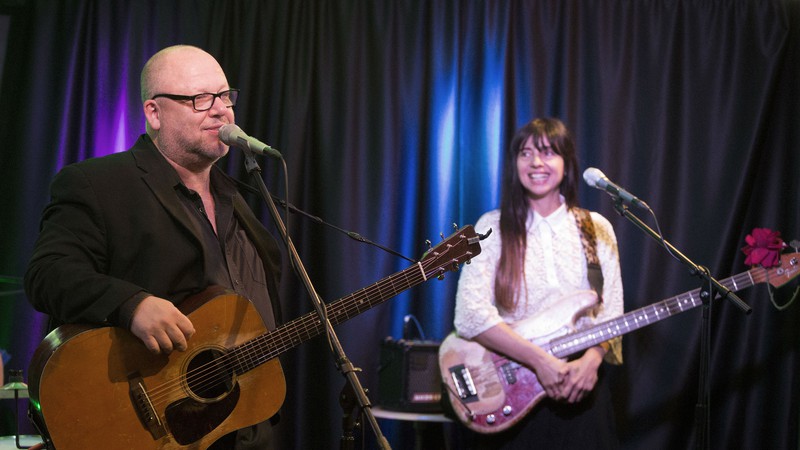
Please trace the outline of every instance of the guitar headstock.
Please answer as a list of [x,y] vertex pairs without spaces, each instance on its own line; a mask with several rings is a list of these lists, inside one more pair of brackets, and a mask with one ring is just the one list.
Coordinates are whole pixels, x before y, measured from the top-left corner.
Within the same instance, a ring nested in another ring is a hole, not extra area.
[[780,262],[777,266],[767,269],[760,267],[755,267],[749,271],[756,283],[764,282],[768,282],[776,288],[782,286],[800,274],[800,252],[782,254],[780,258]]
[[488,235],[480,235],[476,233],[472,225],[468,225],[461,228],[446,238],[441,242],[426,252],[420,261],[426,278],[439,277],[448,271],[457,271],[460,263],[467,263],[475,256],[481,252],[480,241]]

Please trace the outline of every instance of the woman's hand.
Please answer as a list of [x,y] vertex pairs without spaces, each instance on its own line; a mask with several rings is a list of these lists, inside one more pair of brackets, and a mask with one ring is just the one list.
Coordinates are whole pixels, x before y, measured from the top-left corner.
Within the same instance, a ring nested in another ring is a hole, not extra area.
[[565,401],[568,403],[574,403],[578,402],[584,398],[594,389],[598,379],[598,368],[602,362],[605,351],[602,347],[591,347],[579,358],[566,363],[568,373],[564,381],[560,387],[557,396],[550,396],[556,399]]

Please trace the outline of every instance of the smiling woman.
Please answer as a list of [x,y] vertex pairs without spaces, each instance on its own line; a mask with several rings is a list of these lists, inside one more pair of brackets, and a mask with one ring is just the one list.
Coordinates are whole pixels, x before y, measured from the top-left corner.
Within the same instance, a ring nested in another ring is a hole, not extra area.
[[[516,132],[504,153],[503,184],[500,208],[485,213],[475,225],[481,229],[500,229],[482,241],[483,250],[461,274],[456,297],[455,327],[459,335],[495,352],[508,356],[534,371],[546,395],[535,414],[514,419],[515,431],[490,434],[499,430],[503,417],[520,412],[508,410],[488,418],[484,429],[472,428],[480,433],[475,439],[480,449],[512,449],[530,446],[576,448],[586,447],[612,449],[618,446],[610,392],[602,362],[621,364],[621,352],[619,338],[589,348],[581,356],[569,361],[558,359],[535,343],[535,338],[517,325],[534,318],[555,323],[563,318],[561,312],[577,296],[587,297],[593,313],[577,308],[569,311],[568,318],[579,317],[587,322],[602,321],[623,313],[622,284],[616,238],[610,222],[597,213],[590,213],[577,207],[577,154],[572,135],[559,119],[544,118],[530,121]],[[569,324],[559,322],[552,331]]]
[[[666,233],[721,276],[737,272],[746,257],[737,251],[755,225],[784,230],[789,241],[800,227],[800,190],[794,168],[800,167],[800,127],[790,125],[799,117],[800,13],[796,0],[632,2],[628,0],[584,1],[355,0],[326,2],[78,0],[0,0],[0,14],[11,11],[4,68],[0,107],[11,118],[0,121],[0,273],[21,275],[31,255],[51,177],[65,165],[130,148],[142,132],[143,115],[139,84],[140,68],[155,51],[178,43],[201,45],[218,58],[231,84],[152,91],[186,96],[242,88],[235,109],[240,127],[282,150],[288,170],[287,180],[267,159],[263,175],[270,190],[284,198],[283,181],[289,181],[292,205],[412,257],[425,251],[426,242],[458,225],[474,224],[481,214],[499,205],[503,151],[515,131],[533,117],[558,116],[571,127],[582,163],[599,168],[653,206]],[[722,308],[715,317],[714,342],[725,342],[726,352],[711,356],[715,397],[712,428],[718,448],[797,448],[799,391],[795,389],[800,350],[800,308],[795,305],[776,315],[765,292],[752,290],[754,314],[747,320]],[[621,441],[629,448],[693,447],[698,333],[690,315],[625,336],[626,364],[610,371]],[[293,373],[279,431],[285,447],[330,448],[339,445],[341,423],[337,398],[343,382],[322,339],[294,349],[285,359]],[[432,340],[443,339],[452,329],[457,276],[449,276],[403,294],[339,330],[368,387],[377,385],[378,345],[388,335],[400,336],[405,315],[414,314]],[[323,229],[313,220],[297,219],[288,225],[320,293],[332,299],[406,267],[405,262]],[[693,279],[659,247],[646,243],[615,211],[605,196],[588,189],[581,191],[580,205],[607,215],[617,233],[628,309],[636,309],[694,286]],[[34,311],[22,294],[0,302],[0,345],[15,355],[10,364],[23,369],[48,329],[48,316]],[[307,313],[309,305],[286,266],[283,303],[285,318]],[[244,178],[244,152],[232,151],[216,164],[229,176]],[[191,102],[157,98],[162,107],[194,113]],[[394,448],[403,448],[405,435],[389,426],[385,431]],[[264,224],[272,226],[266,209],[246,193]],[[109,191],[128,180],[119,178],[108,181]],[[145,227],[148,218],[131,215],[130,220]],[[158,231],[145,249],[162,242]],[[172,251],[169,258],[185,258],[181,251]],[[115,214],[127,214],[117,201]]]
[[542,135],[535,141],[533,136],[529,136],[525,141],[517,156],[517,168],[519,178],[531,208],[543,215],[548,215],[560,206],[560,186],[564,177],[564,157],[555,150],[546,135]]

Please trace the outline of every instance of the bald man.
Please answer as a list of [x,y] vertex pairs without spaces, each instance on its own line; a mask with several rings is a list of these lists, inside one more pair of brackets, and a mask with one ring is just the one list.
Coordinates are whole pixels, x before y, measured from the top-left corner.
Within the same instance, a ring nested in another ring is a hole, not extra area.
[[[34,308],[49,315],[52,327],[67,323],[89,323],[127,328],[155,355],[185,350],[195,331],[193,322],[178,309],[184,300],[212,285],[224,286],[252,301],[268,329],[274,329],[279,312],[280,251],[275,241],[249,209],[233,182],[214,164],[230,150],[219,140],[218,131],[223,124],[234,123],[234,110],[239,91],[231,88],[219,63],[211,54],[192,46],[172,46],[159,51],[145,64],[141,76],[141,92],[146,131],[128,151],[65,166],[55,177],[51,186],[51,200],[42,214],[40,233],[25,278],[26,293]],[[270,425],[266,422],[222,437],[212,448],[270,449]]]

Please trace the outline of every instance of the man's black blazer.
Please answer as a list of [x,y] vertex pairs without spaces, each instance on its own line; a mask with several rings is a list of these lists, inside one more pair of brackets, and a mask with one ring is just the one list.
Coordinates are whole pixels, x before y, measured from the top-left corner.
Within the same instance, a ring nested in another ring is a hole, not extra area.
[[[64,167],[53,180],[51,187],[51,201],[43,213],[40,233],[25,276],[26,293],[35,308],[50,315],[53,323],[104,323],[125,300],[143,290],[178,304],[187,297],[205,289],[207,283],[202,268],[204,244],[176,193],[174,186],[181,179],[146,135],[142,135],[131,149],[121,153],[90,159]],[[280,249],[237,191],[233,201],[235,215],[258,250],[267,273],[267,287],[276,321],[280,322],[278,287],[280,276]],[[216,179],[233,184],[218,168],[214,167]]]

